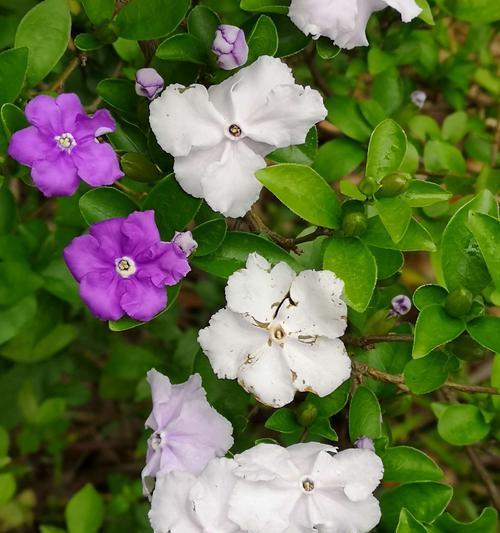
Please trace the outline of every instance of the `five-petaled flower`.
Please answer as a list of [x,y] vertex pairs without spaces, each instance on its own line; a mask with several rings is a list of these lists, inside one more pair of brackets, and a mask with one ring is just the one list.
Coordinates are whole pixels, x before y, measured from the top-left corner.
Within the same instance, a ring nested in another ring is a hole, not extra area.
[[9,155],[20,163],[30,167],[33,181],[45,196],[69,196],[75,193],[81,180],[92,186],[110,185],[122,177],[123,173],[120,169],[117,156],[110,144],[100,142],[97,138],[115,130],[115,122],[107,110],[99,110],[91,117],[87,116],[77,95],[68,92],[55,98],[45,95],[38,95],[26,105],[25,114],[31,126],[13,133],[8,150]]
[[226,290],[227,307],[219,311],[211,318],[209,326],[200,331],[198,341],[209,359],[216,374],[221,378],[238,379],[241,385],[263,403],[275,407],[280,407],[292,401],[296,391],[310,391],[322,396],[329,394],[349,378],[351,366],[344,344],[339,338],[345,332],[347,308],[342,296],[344,284],[332,272],[307,270],[297,275],[284,261],[272,268],[268,261],[255,253],[248,257],[246,268],[236,272],[229,278]]
[[378,500],[372,495],[383,475],[383,463],[376,454],[367,449],[348,449],[337,453],[337,449],[328,445],[313,442],[297,444],[286,448],[271,444],[260,444],[234,457],[238,467],[233,471],[239,479],[236,484],[230,500],[229,518],[249,533],[291,533],[316,530],[326,533],[366,533],[378,524],[381,514]]
[[325,118],[326,112],[321,96],[316,90],[296,84],[290,68],[277,58],[262,55],[258,60],[223,82],[208,89],[198,84],[187,87],[177,84],[168,86],[150,106],[150,124],[160,146],[175,158],[174,171],[178,181],[185,191],[196,197],[205,199],[212,209],[231,217],[243,216],[258,198],[262,186],[255,176],[256,171],[267,166],[264,157],[277,148],[303,143],[310,128],[317,122]]
[[154,211],[133,212],[126,218],[109,219],[90,226],[89,234],[75,238],[64,250],[64,258],[69,269],[80,285],[80,296],[94,315],[103,320],[118,320],[126,314],[135,319],[143,321],[148,321],[167,306],[166,286],[177,284],[190,270],[185,252],[175,243],[161,241],[160,235],[154,219]]
[[339,48],[351,49],[358,46],[367,46],[368,42],[365,33],[367,23],[372,13],[379,11],[389,6],[399,11],[404,22],[409,22],[420,14],[421,9],[414,0],[292,0],[288,15],[299,29],[316,39],[322,36],[329,37]]

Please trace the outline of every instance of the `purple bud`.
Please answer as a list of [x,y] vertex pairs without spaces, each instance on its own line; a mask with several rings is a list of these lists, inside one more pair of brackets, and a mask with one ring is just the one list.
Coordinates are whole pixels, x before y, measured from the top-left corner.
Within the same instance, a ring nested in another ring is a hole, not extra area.
[[172,242],[176,244],[186,255],[186,256],[190,256],[198,247],[198,243],[193,239],[193,235],[189,230],[184,232],[176,232],[172,240]]
[[152,100],[161,92],[164,86],[164,80],[154,68],[141,68],[136,73],[136,77],[135,90],[138,95],[146,97]]
[[217,62],[219,67],[225,70],[231,70],[239,67],[245,64],[248,58],[248,47],[243,30],[235,26],[229,25],[220,25],[216,32],[216,36],[212,46],[212,50],[218,58]]
[[392,308],[390,312],[391,316],[402,316],[407,314],[411,310],[412,306],[410,298],[407,296],[402,294],[394,297],[391,301],[391,306]]
[[354,446],[359,449],[367,449],[373,451],[375,451],[373,440],[368,437],[364,436],[360,436],[354,443]]
[[426,101],[427,97],[426,93],[422,91],[418,90],[412,92],[410,96],[412,101],[417,107],[421,109],[424,105]]

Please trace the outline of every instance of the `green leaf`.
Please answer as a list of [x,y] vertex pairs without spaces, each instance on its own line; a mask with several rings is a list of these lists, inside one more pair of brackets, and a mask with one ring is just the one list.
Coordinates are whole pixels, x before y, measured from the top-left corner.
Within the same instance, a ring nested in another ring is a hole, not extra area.
[[453,516],[448,513],[444,513],[436,522],[436,525],[442,533],[497,533],[498,513],[493,507],[486,507],[482,512],[480,516],[471,522],[465,523],[457,521]]
[[440,436],[449,443],[458,446],[468,445],[473,444],[485,438],[488,434],[490,430],[490,426],[486,421],[482,412],[479,408],[474,405],[468,404],[454,404],[446,407],[439,416],[437,429]]
[[105,102],[119,110],[128,113],[133,114],[137,113],[137,109],[140,102],[140,97],[136,94],[133,81],[122,79],[104,79],[99,82],[96,89],[97,93]]
[[101,187],[90,190],[79,199],[79,207],[83,218],[88,225],[112,218],[119,218],[126,217],[133,212],[139,210],[138,205],[128,196],[122,192],[112,187]]
[[359,189],[355,184],[350,181],[346,180],[341,180],[339,183],[339,189],[341,194],[349,198],[355,199],[361,201],[365,201],[366,197]]
[[399,243],[406,233],[410,224],[412,217],[412,208],[405,203],[401,198],[396,196],[397,197],[381,198],[375,199],[375,207],[383,224],[392,239],[395,243]]
[[467,324],[467,330],[468,332],[474,340],[486,348],[495,352],[500,353],[500,317],[494,316],[481,316],[476,318]]
[[98,26],[111,19],[113,15],[114,5],[115,4],[114,0],[81,0],[81,2],[89,19],[94,25]]
[[278,32],[278,48],[276,53],[276,57],[284,58],[296,54],[304,49],[310,42],[310,38],[303,33],[291,20],[290,17],[274,15],[272,18]]
[[296,418],[295,414],[293,410],[289,408],[281,408],[274,412],[267,420],[265,424],[266,428],[282,433],[293,433],[300,431],[301,427]]
[[210,220],[193,229],[193,237],[198,244],[195,254],[197,256],[203,256],[212,253],[220,247],[226,237],[227,229],[226,221],[222,218],[218,219]]
[[378,102],[388,116],[392,115],[396,110],[401,107],[404,101],[404,97],[403,84],[398,71],[395,67],[389,67],[375,76],[372,85],[372,98]]
[[405,383],[414,394],[426,394],[441,387],[447,379],[449,371],[448,364],[449,357],[444,353],[439,351],[435,351],[424,357],[419,359],[415,359],[408,362],[404,370]]
[[295,213],[312,224],[332,228],[338,228],[340,221],[340,205],[334,191],[324,180],[321,176],[308,166],[293,164],[281,164],[268,167],[258,171],[256,175],[257,179],[281,201]]
[[157,184],[149,194],[144,203],[143,210],[152,209],[155,211],[155,217],[162,239],[167,241],[171,239],[176,231],[182,231],[195,216],[201,205],[201,200],[193,197],[184,192],[178,184],[173,175],[169,175]]
[[425,356],[438,347],[458,337],[465,329],[465,323],[462,319],[454,318],[447,314],[442,305],[429,305],[423,309],[420,313],[415,326],[415,334],[412,357],[416,359]]
[[419,18],[425,22],[430,25],[435,25],[434,18],[430,7],[427,0],[416,0],[417,5],[422,9],[422,11],[419,15]]
[[75,46],[77,49],[85,52],[89,51],[93,51],[103,47],[103,43],[96,38],[93,34],[87,33],[81,33],[75,37],[74,42]]
[[325,251],[323,267],[334,272],[338,277],[344,281],[345,287],[344,289],[346,301],[350,307],[359,312],[363,312],[367,307],[371,299],[375,286],[377,278],[377,264],[373,256],[368,248],[363,242],[356,238],[343,238],[331,237],[327,244]]
[[28,296],[19,301],[11,307],[0,309],[0,344],[1,344],[16,336],[24,325],[33,318],[36,312],[36,299],[32,296]]
[[12,102],[16,99],[20,92],[25,80],[28,61],[28,49],[24,47],[5,51],[0,54],[0,106],[8,102]]
[[359,143],[351,140],[342,138],[326,142],[319,149],[313,167],[319,174],[328,181],[334,181],[346,176],[352,172],[362,163],[365,158],[365,151]]
[[482,255],[497,289],[500,290],[500,254],[498,253],[500,249],[500,221],[492,216],[478,212],[470,211],[468,219],[469,227],[477,242]]
[[208,7],[201,5],[197,5],[190,11],[187,23],[189,33],[199,39],[203,44],[207,50],[211,49],[216,31],[220,23],[220,19],[218,15]]
[[267,12],[283,14],[288,14],[288,7],[290,4],[290,0],[241,0],[240,5],[241,9],[251,12]]
[[69,533],[97,533],[104,519],[104,506],[100,495],[91,484],[87,483],[84,487],[77,492],[70,500],[66,508],[65,513],[66,522]]
[[130,0],[120,11],[116,19],[118,26],[120,36],[132,40],[147,40],[159,38],[168,35],[176,29],[185,16],[191,3],[190,0]]
[[9,434],[4,427],[0,426],[0,458],[4,458],[7,454],[9,449],[9,445],[10,441]]
[[400,271],[404,263],[404,256],[400,251],[384,249],[375,247],[369,247],[370,251],[376,260],[377,266],[377,279],[388,279]]
[[443,123],[442,130],[442,135],[444,140],[454,144],[458,143],[466,134],[468,129],[468,115],[463,111],[458,111],[451,114],[446,117]]
[[11,135],[15,132],[21,129],[25,128],[29,126],[28,122],[23,111],[13,104],[9,103],[5,103],[1,108],[0,113],[5,130],[8,135]]
[[278,149],[266,156],[267,159],[279,163],[292,163],[310,165],[313,161],[315,159],[318,145],[317,132],[315,126],[309,130],[304,144],[292,146],[285,148]]
[[435,462],[427,455],[423,452],[415,448],[408,446],[389,447],[381,457],[384,465],[384,481],[390,481],[403,483],[419,481],[437,481],[441,480],[443,476],[443,472]]
[[381,72],[389,67],[394,66],[395,62],[395,57],[392,55],[383,51],[379,48],[375,46],[371,46],[368,52],[367,61],[368,59],[368,70],[371,75],[375,75]]
[[382,418],[380,406],[376,395],[368,388],[362,385],[357,388],[352,397],[349,412],[349,430],[350,440],[353,442],[360,437],[365,436],[375,440],[381,436],[382,426]]
[[441,252],[441,266],[446,285],[449,291],[462,287],[466,288],[474,294],[478,294],[489,284],[491,279],[477,243],[474,238],[469,228],[469,213],[473,211],[491,215],[496,217],[498,212],[496,200],[489,191],[484,190],[458,210],[449,222],[443,233]]
[[359,107],[364,117],[373,128],[386,119],[386,113],[377,101],[372,99],[366,99],[359,102]]
[[451,3],[453,13],[458,19],[478,23],[485,23],[500,20],[500,6],[498,3],[487,0],[456,0]]
[[466,165],[462,153],[454,146],[446,142],[437,140],[431,140],[424,146],[424,165],[426,170],[431,173],[439,173],[437,174],[448,173],[460,176],[464,176],[466,172]]
[[396,529],[401,509],[406,508],[418,520],[424,522],[431,522],[441,515],[447,506],[453,494],[453,489],[449,486],[434,482],[416,482],[402,485],[386,492],[380,497],[380,502],[382,513],[382,519],[381,524],[383,531],[392,532]]
[[312,435],[318,436],[325,439],[333,441],[338,441],[338,436],[335,430],[332,428],[330,420],[327,418],[321,418],[317,417],[314,421],[309,428],[309,433]]
[[67,0],[46,0],[34,6],[23,18],[18,26],[15,38],[15,48],[27,47],[29,51],[26,77],[29,85],[33,86],[46,77],[66,51],[70,35],[71,19]]
[[247,62],[248,66],[261,56],[266,55],[273,56],[276,54],[278,47],[278,35],[276,27],[272,19],[266,15],[262,15],[256,23],[248,39],[249,54]]
[[335,58],[341,51],[340,47],[335,46],[331,39],[324,37],[320,37],[316,42],[316,49],[318,54],[322,59],[326,60],[330,60]]
[[441,187],[437,184],[428,181],[418,180],[412,180],[407,190],[401,194],[401,198],[411,207],[424,207],[432,205],[436,203],[448,201],[451,198],[452,194]]
[[343,384],[330,394],[324,397],[320,397],[310,392],[307,397],[307,402],[312,403],[317,408],[319,416],[329,418],[343,409],[348,401],[350,391],[351,381],[347,380]]
[[404,508],[400,511],[399,521],[397,525],[396,533],[427,533],[428,530],[406,509]]
[[407,141],[405,132],[396,122],[391,119],[386,119],[376,127],[371,136],[368,151],[365,175],[371,177],[379,181],[389,173],[397,171],[404,159],[407,148]]
[[195,36],[187,33],[181,33],[168,38],[162,42],[156,51],[156,56],[163,60],[174,61],[184,61],[199,64],[204,64],[207,60],[207,53],[203,42]]
[[201,257],[194,256],[190,262],[197,267],[213,275],[223,278],[227,278],[234,272],[239,269],[244,268],[248,255],[255,252],[261,255],[274,264],[283,261],[290,265],[294,270],[298,271],[302,270],[301,265],[279,246],[257,235],[248,233],[238,232],[228,232],[223,243],[214,253]]
[[344,96],[336,96],[325,99],[325,104],[328,111],[328,120],[338,127],[345,135],[357,141],[363,142],[367,141],[370,137],[372,130],[359,110],[356,100],[350,97]]

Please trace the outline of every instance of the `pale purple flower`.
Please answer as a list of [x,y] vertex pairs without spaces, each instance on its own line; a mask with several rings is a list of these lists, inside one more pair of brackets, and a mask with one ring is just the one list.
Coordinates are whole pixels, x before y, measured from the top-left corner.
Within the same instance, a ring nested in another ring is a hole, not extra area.
[[161,92],[164,86],[164,80],[154,68],[143,68],[136,71],[135,84],[135,90],[138,95],[146,97],[152,100]]
[[401,294],[394,297],[391,301],[391,309],[389,313],[392,316],[403,316],[409,313],[412,306],[410,298],[403,294]]
[[118,158],[110,144],[98,142],[97,137],[115,131],[115,122],[107,110],[99,110],[92,116],[87,116],[77,95],[72,93],[66,93],[55,98],[45,95],[38,95],[26,105],[25,114],[31,126],[14,133],[10,141],[8,152],[11,157],[20,163],[31,168],[31,175],[35,184],[45,196],[71,196],[77,189],[81,180],[92,186],[110,185],[124,175],[119,166]]
[[64,257],[69,269],[80,285],[80,296],[95,316],[103,320],[118,320],[126,314],[137,320],[148,321],[167,306],[167,297],[165,287],[179,282],[190,270],[186,255],[175,243],[161,241],[159,232],[155,223],[153,211],[133,212],[126,218],[116,218],[97,223],[90,226],[89,234],[75,238],[64,250]]
[[142,476],[145,494],[149,494],[154,484],[154,477],[176,471],[187,472],[197,477],[212,459],[224,456],[233,444],[231,423],[208,404],[205,391],[202,387],[200,374],[193,374],[184,384],[172,385],[168,377],[153,369],[148,372],[147,377],[152,393],[153,409],[145,425],[154,431],[148,441],[147,461]]
[[354,443],[355,448],[362,449],[367,449],[373,451],[375,451],[373,440],[366,436],[360,436]]
[[194,240],[193,235],[191,231],[179,232],[176,231],[172,241],[180,247],[184,252],[188,256],[195,252],[198,247],[198,243]]
[[410,96],[412,101],[418,108],[422,109],[426,101],[427,97],[426,93],[422,91],[418,90],[412,92]]
[[221,25],[217,28],[215,39],[212,46],[212,50],[218,58],[217,62],[219,67],[225,70],[231,70],[239,67],[243,65],[247,62],[249,50],[243,30],[238,27],[230,25]]

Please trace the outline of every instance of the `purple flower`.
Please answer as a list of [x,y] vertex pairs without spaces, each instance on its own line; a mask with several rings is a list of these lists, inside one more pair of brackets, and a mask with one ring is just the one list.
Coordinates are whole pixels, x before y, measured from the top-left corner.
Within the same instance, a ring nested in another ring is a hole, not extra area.
[[119,166],[118,159],[111,145],[107,143],[101,143],[95,138],[115,130],[115,123],[108,110],[99,110],[91,117],[87,116],[77,95],[67,92],[55,98],[45,95],[38,95],[26,105],[25,114],[31,126],[14,133],[10,142],[8,152],[11,157],[20,163],[31,168],[31,175],[35,184],[45,196],[72,196],[78,187],[80,179],[92,186],[110,185],[124,175]]
[[152,100],[161,92],[164,86],[164,80],[154,68],[143,68],[136,71],[135,86],[135,90],[138,95],[146,97]]
[[231,423],[211,407],[207,400],[205,391],[201,385],[201,377],[197,374],[192,375],[184,384],[172,385],[168,377],[153,369],[148,372],[147,377],[152,393],[153,409],[145,424],[154,431],[148,441],[147,461],[142,473],[143,485],[145,494],[149,494],[153,487],[154,477],[174,471],[183,471],[198,476],[212,459],[224,456],[233,444]]
[[212,46],[212,51],[216,54],[218,58],[217,62],[219,67],[225,70],[232,70],[245,64],[248,58],[248,47],[243,30],[235,26],[229,25],[221,25],[217,28],[215,39]]
[[373,441],[371,438],[365,436],[361,436],[354,442],[354,446],[359,449],[367,449],[373,451],[375,451],[375,449]]
[[198,243],[194,239],[191,231],[179,232],[176,231],[172,241],[180,247],[188,257],[198,248]]
[[422,109],[426,101],[427,97],[426,93],[422,91],[418,90],[412,92],[410,96],[412,101],[418,108]]
[[69,269],[80,285],[80,296],[95,316],[103,320],[118,320],[126,314],[137,320],[148,321],[165,308],[167,303],[165,286],[177,284],[190,270],[186,255],[175,243],[162,242],[154,218],[154,211],[133,212],[126,218],[116,218],[90,225],[90,234],[77,237],[64,249],[64,258]]
[[412,307],[410,298],[407,296],[402,294],[394,297],[391,301],[391,309],[388,313],[392,316],[402,316],[408,314]]

